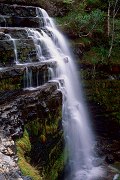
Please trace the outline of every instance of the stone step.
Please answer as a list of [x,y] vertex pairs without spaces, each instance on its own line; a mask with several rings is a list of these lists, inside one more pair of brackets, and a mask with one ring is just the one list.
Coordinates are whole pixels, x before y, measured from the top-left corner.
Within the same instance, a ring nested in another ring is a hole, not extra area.
[[32,39],[25,39],[21,41],[21,39],[17,40],[13,40],[9,39],[11,40],[7,39],[9,40],[0,40],[0,59],[1,59],[0,63],[0,67],[13,65],[17,63],[16,62],[22,63],[33,62],[37,62],[39,61],[37,55],[36,48]]
[[11,66],[18,63],[23,63],[38,62],[43,60],[43,56],[46,60],[49,60],[51,58],[48,50],[46,46],[44,46],[44,44],[41,46],[40,46],[42,53],[42,55],[39,55],[38,50],[35,45],[33,40],[32,38],[30,39],[16,39],[0,40],[0,68],[3,67]]
[[30,39],[29,35],[28,37],[27,29],[25,28],[8,28],[0,27],[0,40],[8,40],[12,38],[15,39]]
[[24,88],[35,87],[42,85],[50,80],[51,80],[52,76],[50,69],[52,68],[55,71],[57,65],[55,60],[54,62],[53,60],[51,61],[41,62],[37,63],[33,63],[17,65],[11,67],[1,68],[0,71],[0,92],[4,90],[12,90]]
[[13,77],[17,75],[17,76],[22,75],[23,75],[24,72],[26,68],[31,69],[35,72],[35,71],[39,70],[40,71],[44,71],[49,69],[47,68],[56,68],[57,66],[57,62],[54,60],[50,60],[52,61],[48,60],[50,61],[40,62],[35,63],[21,64],[15,65],[11,67],[0,68],[0,80],[2,79]]
[[[36,43],[37,41],[39,42],[36,46],[34,40],[31,35],[29,37],[28,32],[28,30],[30,35],[31,33],[29,28],[2,28],[4,27],[0,28],[0,59],[1,59],[0,63],[0,67],[4,67],[13,65],[17,63],[17,62],[21,63],[38,62],[44,59],[43,58],[43,57],[47,60],[51,59],[51,57],[48,49],[45,44],[39,39],[41,38],[36,39]],[[48,31],[50,37],[51,36],[52,36],[51,32]],[[40,32],[38,33],[41,33],[41,29],[36,29]],[[39,43],[39,47],[38,45]],[[41,55],[40,53],[41,51]]]
[[0,16],[0,27],[26,27],[35,28],[39,28],[44,26],[44,22],[43,18],[35,17],[27,17],[11,16]]
[[15,4],[13,5],[6,4],[0,3],[0,14],[4,16],[10,16],[25,17],[33,17],[42,16],[42,14],[40,10],[40,8],[31,6],[23,6]]

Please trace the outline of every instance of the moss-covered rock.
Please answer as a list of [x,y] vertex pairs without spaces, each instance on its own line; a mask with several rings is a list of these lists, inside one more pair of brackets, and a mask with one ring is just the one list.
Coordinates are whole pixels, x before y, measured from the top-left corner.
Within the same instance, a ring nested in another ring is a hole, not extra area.
[[30,163],[30,157],[31,145],[28,132],[25,130],[23,134],[23,137],[19,139],[16,141],[17,153],[19,160],[18,159],[18,164],[22,173],[24,174],[22,175],[29,176],[34,180],[40,180],[42,179],[39,172],[36,167],[32,166]]

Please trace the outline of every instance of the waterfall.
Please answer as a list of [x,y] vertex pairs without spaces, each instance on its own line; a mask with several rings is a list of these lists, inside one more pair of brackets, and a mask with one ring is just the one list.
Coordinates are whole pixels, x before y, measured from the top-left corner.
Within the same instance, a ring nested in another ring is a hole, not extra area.
[[[62,115],[63,119],[62,120],[66,145],[68,152],[68,161],[69,175],[67,175],[66,180],[92,180],[103,176],[103,171],[101,166],[96,167],[93,165],[97,158],[93,156],[93,152],[92,151],[94,147],[94,138],[90,127],[89,118],[87,114],[86,108],[83,101],[83,96],[82,91],[80,86],[80,82],[76,72],[76,68],[74,64],[74,60],[72,57],[69,49],[65,39],[61,34],[56,28],[52,20],[44,10],[37,8],[37,14],[38,16],[42,14],[44,25],[40,32],[34,29],[28,31],[33,32],[31,33],[36,44],[36,48],[43,50],[41,48],[44,44],[44,51],[48,54],[41,60],[51,59],[55,59],[57,62],[57,68],[56,72],[51,71],[52,79],[58,81],[61,90],[63,94],[63,106]],[[43,52],[42,55],[43,57]]]
[[[86,108],[84,104],[82,91],[80,81],[77,74],[77,70],[74,61],[74,59],[71,54],[66,41],[62,34],[57,30],[55,25],[52,19],[50,18],[45,10],[36,7],[36,17],[42,21],[41,28],[25,28],[28,36],[28,39],[32,39],[36,54],[36,61],[33,63],[28,55],[28,63],[20,63],[18,60],[17,45],[17,41],[8,34],[9,39],[13,42],[14,49],[15,63],[18,67],[22,65],[25,67],[24,76],[24,88],[32,89],[42,85],[50,80],[58,82],[59,87],[58,87],[61,91],[63,95],[62,116],[62,121],[67,152],[68,152],[68,161],[67,165],[69,172],[66,176],[66,180],[93,180],[101,178],[105,175],[104,174],[101,166],[95,166],[94,164],[98,157],[94,155],[93,151],[94,145],[94,136],[91,130],[89,119]],[[56,67],[47,66],[44,70],[44,67],[42,70],[38,68],[35,72],[31,65],[37,64],[36,68],[39,63],[56,61],[58,66]]]

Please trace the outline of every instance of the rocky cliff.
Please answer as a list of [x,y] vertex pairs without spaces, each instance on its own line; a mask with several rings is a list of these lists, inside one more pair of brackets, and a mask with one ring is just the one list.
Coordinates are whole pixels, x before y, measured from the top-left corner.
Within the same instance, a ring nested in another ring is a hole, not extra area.
[[[38,12],[36,7],[31,7],[14,5],[0,4],[0,178],[1,180],[24,179],[24,180],[31,179],[39,180],[42,179],[56,179],[64,166],[63,159],[63,153],[64,147],[62,125],[61,118],[62,120],[62,94],[58,89],[58,83],[50,81],[51,79],[51,69],[57,66],[55,60],[40,62],[39,59],[33,38],[28,35],[29,28],[37,28],[39,32],[43,26],[42,17],[38,16]],[[46,50],[44,49],[43,53],[47,54]]]

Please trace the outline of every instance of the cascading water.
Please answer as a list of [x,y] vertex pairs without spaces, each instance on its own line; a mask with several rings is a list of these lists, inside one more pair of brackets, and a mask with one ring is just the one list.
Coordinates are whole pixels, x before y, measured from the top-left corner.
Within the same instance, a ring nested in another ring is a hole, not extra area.
[[5,35],[9,38],[9,41],[10,39],[13,43],[14,50],[15,60],[15,64],[18,64],[18,60],[17,51],[15,39],[14,39],[8,34]]
[[[68,151],[69,156],[68,161],[69,171],[70,171],[66,178],[68,180],[91,180],[98,179],[103,177],[103,171],[101,167],[94,167],[93,162],[96,160],[92,153],[92,149],[94,145],[94,140],[93,135],[91,131],[86,110],[82,99],[83,99],[79,81],[76,73],[76,69],[68,48],[67,47],[66,43],[64,38],[55,27],[53,22],[45,11],[38,8],[37,11],[38,16],[42,13],[44,24],[43,30],[40,32],[32,29],[32,35],[36,43],[37,49],[40,44],[39,41],[43,43],[47,53],[47,58],[49,59],[53,58],[57,61],[58,67],[56,73],[52,73],[57,78],[53,77],[53,79],[59,81],[61,92],[62,90],[64,98],[63,101],[63,119],[62,119],[66,144]],[[60,83],[59,79],[62,79],[62,83]]]

